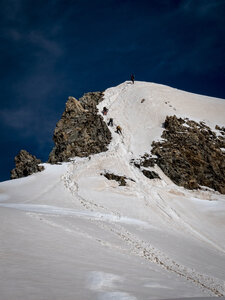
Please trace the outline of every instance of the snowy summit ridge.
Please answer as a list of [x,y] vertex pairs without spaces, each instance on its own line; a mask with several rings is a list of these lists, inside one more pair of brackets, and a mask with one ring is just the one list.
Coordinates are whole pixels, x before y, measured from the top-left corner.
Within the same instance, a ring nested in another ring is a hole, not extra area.
[[[224,164],[203,163],[203,154],[210,161],[210,152],[204,143],[207,139],[215,158],[218,162],[223,153],[225,100],[188,93],[157,84],[142,82],[125,82],[104,92],[92,105],[83,102],[83,106],[78,109],[84,124],[93,118],[92,113],[98,114],[97,126],[104,126],[95,132],[105,152],[98,151],[98,144],[92,143],[95,154],[87,153],[88,157],[74,156],[70,161],[57,165],[44,164],[45,170],[27,177],[0,183],[0,204],[1,234],[3,258],[0,267],[1,280],[0,286],[3,299],[162,299],[188,297],[225,296],[225,197],[220,193],[205,187],[189,190],[175,184],[166,174],[173,168],[179,176],[184,160],[189,164],[190,153],[178,141],[178,135],[187,136],[187,144],[199,158],[193,162],[198,165],[200,177],[205,174],[200,168],[212,169],[215,175],[212,180],[211,172],[206,173],[208,182],[212,185],[215,177],[219,183]],[[55,148],[54,155],[71,151],[72,138],[81,137],[84,133],[77,133],[80,129],[76,115],[72,115],[72,119],[66,119],[66,133],[59,125],[60,137],[67,148]],[[84,132],[87,143],[91,142],[89,129]],[[102,107],[108,107],[108,115],[101,116]],[[107,122],[112,117],[114,122],[114,127],[106,126]],[[118,124],[122,129],[122,135],[116,133],[115,128]],[[176,141],[176,147],[170,148],[171,140]],[[76,130],[71,132],[72,120]],[[188,177],[182,176],[181,180],[189,180]],[[82,115],[88,110],[88,117]],[[79,143],[80,148],[83,144],[82,138]],[[201,151],[196,148],[201,143]],[[109,144],[105,150],[105,143]]]
[[[120,139],[125,146],[125,151],[132,154],[132,160],[139,159],[144,155],[142,163],[146,166],[147,162],[151,162],[150,166],[158,165],[167,176],[175,183],[189,189],[195,189],[205,186],[225,194],[225,167],[223,150],[225,146],[225,129],[216,124],[217,134],[214,130],[215,126],[212,122],[215,118],[215,110],[217,121],[222,121],[224,108],[224,101],[183,92],[164,86],[150,83],[138,82],[133,85],[129,81],[108,90],[104,93],[98,92],[87,93],[77,101],[74,97],[69,97],[63,114],[56,126],[53,138],[55,145],[49,156],[49,163],[65,162],[76,156],[81,157],[86,157],[90,155],[107,151],[116,127],[110,127],[110,120],[114,119],[114,123],[124,130]],[[18,166],[12,172],[11,178],[26,176],[32,173],[32,169],[39,171],[38,166],[28,160],[23,162],[19,156],[14,160]],[[103,108],[109,110],[108,115],[102,114]],[[151,171],[144,170],[144,175]],[[153,178],[158,177],[155,172]],[[154,153],[155,159],[150,155]],[[207,109],[204,113],[205,105]],[[153,174],[149,174],[150,179]]]

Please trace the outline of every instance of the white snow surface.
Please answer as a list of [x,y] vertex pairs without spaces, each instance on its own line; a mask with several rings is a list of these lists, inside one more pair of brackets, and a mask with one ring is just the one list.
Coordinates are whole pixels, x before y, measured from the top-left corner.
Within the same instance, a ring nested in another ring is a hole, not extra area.
[[[150,180],[129,162],[133,158],[138,158],[146,152],[150,152],[152,140],[159,140],[163,130],[162,125],[167,115],[175,115],[204,122],[214,130],[215,125],[224,126],[225,114],[225,104],[224,100],[189,93],[165,86],[146,82],[125,82],[117,86],[106,90],[104,100],[99,105],[99,112],[105,106],[110,109],[105,121],[112,117],[115,123],[114,128],[110,128],[112,135],[112,141],[107,152],[93,155],[89,158],[73,158],[70,163],[59,165],[44,164],[46,170],[28,177],[0,183],[0,287],[1,299],[117,299],[122,300],[225,296],[225,196],[209,189],[191,191],[175,185],[158,167],[150,168],[160,175],[161,179]],[[124,188],[115,181],[110,181],[100,174],[107,171],[130,178]],[[115,133],[116,124],[122,127],[122,136]]]

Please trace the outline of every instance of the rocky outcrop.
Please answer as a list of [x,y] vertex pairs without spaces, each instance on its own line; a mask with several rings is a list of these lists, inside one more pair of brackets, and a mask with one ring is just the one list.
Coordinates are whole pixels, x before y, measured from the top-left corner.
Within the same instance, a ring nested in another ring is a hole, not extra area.
[[20,177],[25,177],[34,173],[44,170],[44,167],[39,165],[41,162],[41,160],[32,155],[25,150],[21,150],[17,156],[15,158],[15,163],[16,167],[11,171],[11,179],[22,178]]
[[152,154],[157,155],[154,160],[168,177],[175,183],[189,189],[196,189],[202,186],[206,186],[222,193],[225,194],[225,156],[222,150],[225,146],[225,139],[223,134],[222,136],[223,128],[216,127],[221,131],[221,135],[217,136],[211,129],[202,122],[198,123],[187,119],[182,119],[175,116],[166,117],[165,124],[165,129],[162,135],[163,141],[157,142],[153,142],[152,147]]
[[140,169],[140,170],[143,174],[145,176],[150,179],[161,179],[159,175],[154,171],[152,170],[147,169],[150,168],[154,167],[155,163],[155,159],[151,157],[148,153],[145,153],[141,158],[137,159],[133,159],[129,162],[132,164],[136,167]]
[[142,170],[143,175],[150,179],[160,179],[159,175],[155,172],[153,171],[147,170],[143,169],[145,170]]
[[106,124],[98,113],[97,105],[103,100],[103,93],[100,92],[86,93],[79,101],[72,97],[69,97],[66,106],[65,110],[55,129],[53,138],[55,146],[49,156],[49,162],[54,163],[66,161],[75,156],[83,157],[102,152],[107,151],[107,147],[111,140],[111,134]]
[[104,176],[109,180],[114,180],[118,182],[119,184],[119,186],[126,186],[127,182],[125,181],[128,180],[135,182],[133,179],[129,178],[125,177],[127,176],[122,176],[107,172],[105,173],[104,173],[99,174]]

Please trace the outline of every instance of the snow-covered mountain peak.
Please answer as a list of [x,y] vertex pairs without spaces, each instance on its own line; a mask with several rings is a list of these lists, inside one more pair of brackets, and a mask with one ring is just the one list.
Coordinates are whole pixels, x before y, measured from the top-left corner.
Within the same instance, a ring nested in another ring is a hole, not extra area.
[[[1,282],[0,283],[1,295],[4,299],[158,299],[205,296],[225,296],[225,290],[225,221],[225,196],[210,189],[188,190],[173,183],[157,164],[153,167],[147,159],[144,165],[135,161],[146,152],[150,153],[153,141],[160,140],[164,129],[166,116],[175,116],[205,122],[200,129],[202,135],[211,138],[211,134],[205,125],[213,129],[216,125],[223,126],[225,106],[225,100],[196,95],[153,83],[139,82],[126,82],[105,91],[103,101],[98,104],[99,115],[105,106],[109,112],[103,117],[106,125],[111,117],[114,121],[114,127],[108,126],[112,137],[107,151],[83,157],[73,157],[70,162],[65,162],[58,165],[45,164],[45,170],[27,177],[4,182],[0,184],[0,214],[1,226],[0,237],[3,242],[1,248],[2,259],[0,265]],[[191,128],[192,122],[187,123],[181,120],[181,124],[174,118],[183,135]],[[115,133],[117,124],[122,127],[122,135]],[[154,177],[153,172],[157,173],[160,179]],[[195,132],[190,133],[196,139]],[[143,172],[147,175],[155,179],[149,179]]]
[[125,143],[135,155],[142,155],[149,151],[152,141],[159,139],[163,130],[163,124],[167,115],[176,115],[177,117],[188,118],[197,121],[204,121],[209,126],[213,128],[217,125],[224,126],[225,106],[225,101],[222,99],[218,99],[186,92],[173,88],[155,83],[141,82],[136,81],[134,85],[127,81],[115,87],[107,89],[104,94],[104,100],[98,105],[100,112],[105,105],[109,110],[108,117],[113,117],[116,124],[119,124],[123,129]]

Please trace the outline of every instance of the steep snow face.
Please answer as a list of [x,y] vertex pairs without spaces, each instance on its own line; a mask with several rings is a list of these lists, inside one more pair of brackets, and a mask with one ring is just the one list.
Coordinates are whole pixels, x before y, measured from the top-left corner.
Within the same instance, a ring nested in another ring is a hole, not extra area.
[[[115,133],[115,127],[111,128],[112,141],[107,152],[94,155],[89,158],[74,158],[71,162],[52,166],[45,163],[45,171],[25,178],[0,183],[0,236],[1,242],[0,285],[2,299],[157,299],[204,296],[225,296],[225,197],[210,190],[200,191],[189,191],[172,183],[157,166],[153,169],[159,174],[161,179],[148,180],[139,170],[130,164],[130,160],[149,151],[152,141],[160,137],[166,115],[174,115],[204,121],[208,126],[223,125],[225,106],[225,101],[184,92],[164,86],[136,81],[134,85],[126,82],[118,86],[105,91],[105,99],[99,106],[99,112],[105,106],[109,108],[105,121],[112,117],[116,125],[122,126],[122,135]],[[116,181],[110,181],[101,175],[106,172],[127,176],[127,186],[119,186]]]
[[225,104],[224,100],[190,93],[175,89],[170,87],[152,83],[142,82],[135,82],[135,84],[130,84],[130,82],[126,82],[114,88],[107,89],[105,93],[105,100],[99,104],[100,112],[104,106],[109,108],[108,117],[114,118],[116,124],[119,124],[124,130],[124,141],[130,150],[136,155],[142,154],[149,151],[152,141],[160,137],[163,130],[162,126],[167,115],[175,115],[182,118],[186,117],[198,121],[203,121],[213,129],[217,124],[223,126],[225,117]]

